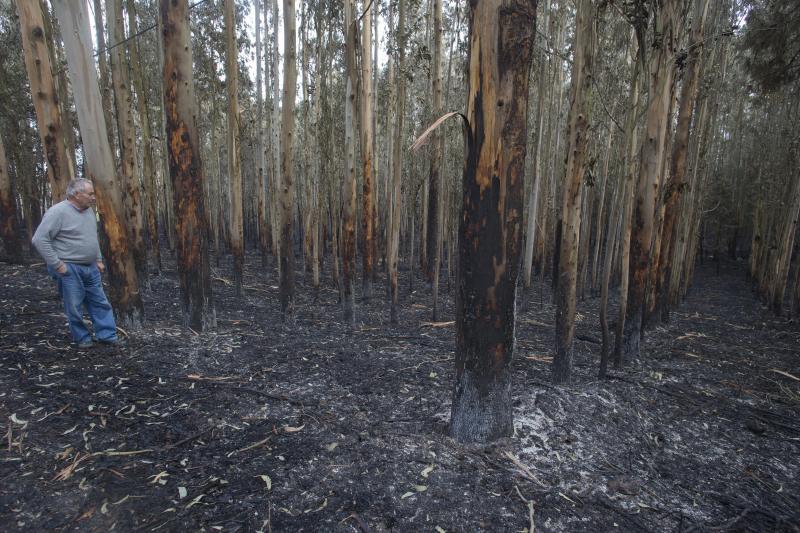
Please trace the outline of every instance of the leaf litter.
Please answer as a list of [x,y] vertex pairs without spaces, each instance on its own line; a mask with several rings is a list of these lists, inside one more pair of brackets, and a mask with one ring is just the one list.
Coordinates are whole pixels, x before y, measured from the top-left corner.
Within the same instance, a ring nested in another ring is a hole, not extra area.
[[[214,282],[219,329],[200,335],[180,328],[177,277],[169,265],[144,294],[148,316],[144,331],[129,333],[127,346],[77,353],[69,349],[58,300],[45,274],[0,263],[0,400],[0,520],[6,531],[65,530],[383,531],[396,530],[478,531],[677,530],[797,531],[800,520],[800,384],[800,337],[796,322],[771,317],[750,295],[740,270],[717,276],[701,267],[693,293],[668,325],[655,328],[645,338],[646,359],[600,382],[595,378],[599,346],[579,339],[575,346],[575,381],[567,387],[549,384],[554,308],[548,295],[538,287],[523,297],[518,310],[517,352],[512,363],[515,435],[486,446],[462,446],[446,436],[453,376],[453,285],[443,281],[443,321],[430,322],[430,301],[424,290],[401,296],[400,326],[391,326],[382,294],[358,306],[359,327],[352,331],[340,324],[336,290],[321,289],[318,300],[298,273],[296,327],[281,327],[275,273],[254,266],[259,258],[248,255],[244,297],[237,299],[228,283]],[[578,332],[587,338],[597,335],[597,300],[580,301]],[[216,274],[221,279],[231,266],[223,262]]]

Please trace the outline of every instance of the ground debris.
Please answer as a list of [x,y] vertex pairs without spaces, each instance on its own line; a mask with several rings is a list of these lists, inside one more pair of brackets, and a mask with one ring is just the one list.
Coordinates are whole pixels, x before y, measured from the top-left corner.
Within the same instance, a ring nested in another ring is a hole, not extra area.
[[[595,298],[580,302],[580,340],[575,347],[575,381],[561,388],[549,384],[554,309],[547,295],[536,294],[519,313],[513,369],[515,435],[484,447],[462,446],[447,437],[454,354],[452,284],[442,281],[442,322],[430,322],[430,301],[423,291],[402,295],[399,326],[389,324],[387,304],[380,296],[359,304],[356,329],[341,324],[336,291],[324,286],[316,299],[298,272],[296,328],[280,327],[277,283],[271,270],[251,266],[245,273],[243,298],[235,299],[224,261],[214,277],[219,329],[199,334],[180,328],[178,279],[168,263],[145,294],[148,321],[143,332],[127,332],[127,346],[121,350],[99,348],[79,354],[70,349],[58,301],[44,271],[0,264],[0,302],[0,521],[3,531],[218,531],[800,531],[800,354],[796,324],[768,316],[750,296],[740,271],[718,277],[700,268],[694,292],[668,325],[655,328],[645,338],[646,359],[601,381],[596,380],[599,328]],[[261,263],[257,256],[247,256],[248,266]]]

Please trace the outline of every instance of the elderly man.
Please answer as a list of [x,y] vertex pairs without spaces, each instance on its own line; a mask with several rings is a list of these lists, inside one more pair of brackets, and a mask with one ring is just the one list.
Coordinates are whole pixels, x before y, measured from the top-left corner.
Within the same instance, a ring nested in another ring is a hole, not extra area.
[[101,343],[113,345],[117,343],[116,326],[112,308],[103,290],[100,274],[105,270],[98,242],[95,211],[91,208],[97,203],[92,182],[83,178],[70,181],[67,187],[67,199],[52,206],[45,214],[33,238],[33,244],[44,259],[49,273],[56,281],[62,298],[72,338],[80,350],[93,347],[92,336],[83,320],[81,307],[85,306],[92,321],[95,338]]

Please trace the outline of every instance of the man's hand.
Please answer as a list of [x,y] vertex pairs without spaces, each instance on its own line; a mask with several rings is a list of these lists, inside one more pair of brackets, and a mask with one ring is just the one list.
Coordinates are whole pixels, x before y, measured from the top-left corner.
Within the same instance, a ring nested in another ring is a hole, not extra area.
[[97,261],[96,264],[98,269],[101,274],[105,272],[105,266],[103,262],[101,261]]
[[56,272],[62,275],[66,274],[67,273],[67,269],[66,264],[62,262],[56,270]]

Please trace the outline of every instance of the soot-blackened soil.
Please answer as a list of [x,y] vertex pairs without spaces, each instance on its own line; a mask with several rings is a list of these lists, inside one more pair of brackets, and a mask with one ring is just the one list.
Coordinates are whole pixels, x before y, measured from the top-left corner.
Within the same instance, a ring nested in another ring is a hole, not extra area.
[[579,304],[575,381],[568,387],[549,384],[555,314],[547,286],[537,285],[520,305],[513,373],[515,435],[488,446],[463,446],[447,436],[454,362],[453,291],[445,284],[445,323],[431,324],[429,291],[417,280],[415,294],[408,294],[409,273],[404,273],[401,324],[391,326],[381,283],[371,303],[359,302],[356,329],[342,326],[336,291],[324,284],[316,302],[303,272],[298,272],[296,326],[281,325],[275,274],[251,255],[241,298],[234,296],[227,265],[214,270],[218,330],[200,334],[181,328],[175,268],[153,279],[145,295],[147,322],[143,331],[128,332],[126,346],[78,352],[70,346],[60,304],[42,266],[0,265],[0,528],[7,531],[577,531],[800,531],[800,334],[796,323],[772,317],[755,301],[741,271],[731,265],[720,275],[700,267],[695,288],[669,324],[651,330],[644,344],[647,357],[601,382],[596,377],[599,344],[597,298],[588,298]]

